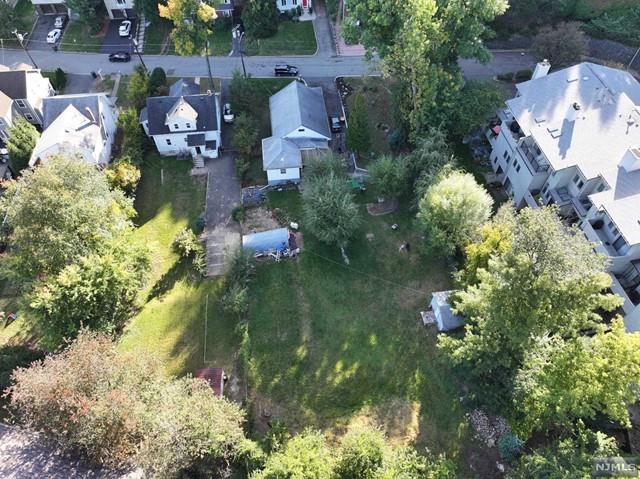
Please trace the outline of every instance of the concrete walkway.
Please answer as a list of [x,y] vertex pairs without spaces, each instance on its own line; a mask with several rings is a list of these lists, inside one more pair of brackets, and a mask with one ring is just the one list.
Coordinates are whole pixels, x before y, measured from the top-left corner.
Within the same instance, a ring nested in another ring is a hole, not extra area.
[[324,0],[316,0],[314,3],[314,10],[315,18],[313,22],[317,44],[317,50],[316,55],[326,57],[336,56],[335,45],[329,19],[326,10]]

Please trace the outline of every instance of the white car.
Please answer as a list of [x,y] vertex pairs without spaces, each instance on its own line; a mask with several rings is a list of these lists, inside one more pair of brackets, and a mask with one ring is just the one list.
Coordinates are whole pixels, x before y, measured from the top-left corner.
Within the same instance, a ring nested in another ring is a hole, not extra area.
[[63,28],[66,21],[66,17],[64,16],[57,16],[54,21],[54,28],[58,29],[62,29]]
[[233,112],[229,103],[225,103],[223,107],[223,118],[224,122],[228,124],[232,124],[234,122],[235,116]]
[[125,21],[122,21],[119,27],[119,36],[122,37],[127,37],[130,35],[132,26],[132,22],[128,20],[123,20]]
[[60,29],[54,29],[49,32],[47,36],[46,42],[50,44],[55,44],[60,38],[62,33]]

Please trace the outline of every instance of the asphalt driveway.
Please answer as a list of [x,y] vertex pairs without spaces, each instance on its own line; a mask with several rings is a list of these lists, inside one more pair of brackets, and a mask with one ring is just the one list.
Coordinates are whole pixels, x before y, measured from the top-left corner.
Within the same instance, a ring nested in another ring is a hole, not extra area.
[[[54,29],[54,20],[61,15],[55,14],[47,14],[45,15],[38,15],[36,18],[35,25],[33,31],[28,39],[28,48],[32,50],[41,50],[46,51],[51,50],[55,46],[52,44],[48,44],[46,41],[47,36],[50,31]],[[64,28],[66,28],[67,22],[61,30],[64,34]],[[59,41],[55,44],[59,46]]]
[[133,54],[133,46],[132,39],[136,35],[138,24],[136,19],[127,19],[132,22],[131,35],[127,37],[119,37],[119,27],[123,20],[119,19],[117,20],[111,20],[109,23],[108,30],[104,38],[103,44],[100,52],[108,54],[122,51],[126,51]]

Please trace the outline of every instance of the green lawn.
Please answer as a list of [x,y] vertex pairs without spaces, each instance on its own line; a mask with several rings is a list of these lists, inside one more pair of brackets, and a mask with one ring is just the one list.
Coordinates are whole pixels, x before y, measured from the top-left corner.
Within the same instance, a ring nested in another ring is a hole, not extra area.
[[[232,45],[232,40],[231,33],[232,25],[226,23],[218,27],[217,30],[212,33],[209,38],[210,48],[209,54],[213,56],[226,56],[230,53]],[[167,53],[173,55],[177,55],[174,43],[171,41]],[[202,49],[202,53],[204,56],[204,46]]]
[[151,153],[146,159],[135,205],[138,212],[136,236],[147,244],[152,252],[152,272],[148,286],[141,294],[142,308],[129,324],[121,341],[121,347],[125,349],[143,348],[158,353],[165,363],[168,372],[176,374],[192,372],[204,364],[204,344],[205,314],[207,318],[207,364],[221,366],[231,371],[233,364],[232,358],[238,344],[235,334],[235,321],[221,314],[218,301],[221,285],[220,281],[203,280],[172,250],[171,245],[177,232],[184,227],[193,226],[196,219],[203,213],[205,186],[203,178],[195,179],[190,176],[191,163],[187,161],[177,161],[174,157],[164,158]]
[[[296,429],[308,426],[326,429],[338,435],[352,423],[369,420],[381,425],[392,439],[399,442],[411,442],[456,456],[467,443],[466,426],[458,400],[460,393],[451,373],[441,360],[435,346],[435,334],[422,326],[419,314],[428,304],[430,292],[450,288],[449,271],[443,259],[421,253],[417,233],[412,229],[410,213],[404,210],[380,218],[366,215],[364,224],[347,250],[351,263],[345,267],[337,248],[324,246],[307,233],[304,237],[304,249],[298,261],[262,264],[250,289],[251,302],[249,326],[252,379],[256,392],[256,404],[267,404],[277,416]],[[296,192],[269,194],[270,206],[286,210],[292,220],[301,220],[300,197]],[[398,252],[399,245],[408,240],[412,244],[411,255]],[[400,226],[397,232],[390,228],[394,222]],[[373,240],[366,239],[366,234],[373,234]]]
[[172,28],[172,25],[170,21],[165,19],[159,18],[158,21],[153,22],[145,29],[144,48],[144,54],[158,54],[162,53],[162,47],[167,40]]
[[65,29],[60,45],[60,50],[67,51],[85,52],[94,53],[99,53],[103,44],[104,36],[102,32],[97,35],[92,35],[90,26],[77,22],[71,21]]
[[245,48],[247,55],[269,56],[272,55],[312,55],[316,53],[317,45],[313,25],[310,21],[303,22],[281,21],[278,26],[278,31],[274,36],[263,39],[247,39]]

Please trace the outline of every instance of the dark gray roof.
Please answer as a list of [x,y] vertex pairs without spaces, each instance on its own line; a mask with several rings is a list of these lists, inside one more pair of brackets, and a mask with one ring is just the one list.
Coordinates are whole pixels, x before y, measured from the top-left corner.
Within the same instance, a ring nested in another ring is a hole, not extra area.
[[187,146],[203,146],[205,143],[205,136],[204,132],[199,134],[192,134],[187,136]]
[[329,139],[331,138],[326,108],[322,88],[318,87],[309,87],[298,81],[293,82],[275,94],[270,99],[271,126],[273,136],[283,138],[301,127],[309,129]]
[[148,111],[146,107],[145,107],[141,110],[139,118],[140,123],[142,123],[148,120]]
[[[183,96],[184,101],[192,107],[197,113],[196,129],[191,131],[201,132],[218,130],[218,120],[216,99],[215,95],[202,94]],[[165,123],[167,114],[181,97],[151,97],[147,98],[147,110],[149,135],[170,134],[171,132]]]
[[99,98],[105,94],[79,94],[77,95],[64,95],[45,98],[43,101],[43,129],[48,128],[62,112],[70,105],[74,106],[76,109],[90,120],[101,122],[100,113]]
[[174,97],[189,95],[196,95],[200,93],[200,87],[192,81],[184,80],[186,79],[181,78],[171,85],[169,92],[169,96]]
[[0,91],[4,92],[9,97],[13,99],[22,99],[27,98],[27,80],[26,82],[27,71],[23,70],[17,71],[0,71]]

